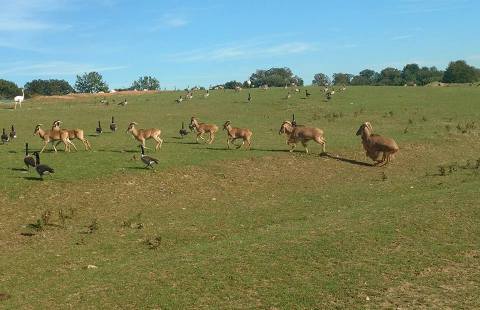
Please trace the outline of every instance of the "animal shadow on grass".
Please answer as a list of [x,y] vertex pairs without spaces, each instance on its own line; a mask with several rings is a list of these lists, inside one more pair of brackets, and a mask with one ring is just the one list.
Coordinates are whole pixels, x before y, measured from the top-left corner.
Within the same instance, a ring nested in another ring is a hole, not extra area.
[[42,181],[44,180],[39,177],[34,177],[28,176],[23,178],[26,180],[33,181]]
[[139,153],[139,151],[137,150],[109,150],[109,152],[116,153]]
[[137,170],[155,170],[150,168],[145,168],[145,165],[141,166],[134,166],[126,167],[126,169]]
[[19,171],[26,172],[29,170],[25,168],[11,168],[12,171]]
[[345,158],[338,156],[334,156],[327,153],[323,153],[319,155],[325,157],[343,162],[349,163],[355,165],[372,167],[374,166],[373,164],[362,162],[356,160]]
[[179,141],[164,141],[164,143],[169,144],[190,144],[188,145],[199,144],[195,141],[184,141],[187,140],[179,137],[170,137]]

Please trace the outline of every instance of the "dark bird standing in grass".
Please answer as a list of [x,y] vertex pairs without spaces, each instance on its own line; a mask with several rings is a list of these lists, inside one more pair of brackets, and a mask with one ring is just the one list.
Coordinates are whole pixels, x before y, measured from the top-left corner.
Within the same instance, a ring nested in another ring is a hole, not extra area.
[[150,168],[154,168],[153,165],[154,164],[158,164],[159,162],[158,160],[150,156],[145,155],[144,148],[144,146],[142,145],[140,145],[141,149],[141,158],[142,162],[146,164],[145,168],[152,167]]
[[311,95],[306,88],[305,93],[305,94],[308,99]]
[[248,98],[247,99],[250,104],[251,102],[251,100],[252,98],[250,93],[248,93]]
[[117,126],[115,122],[114,123],[114,118],[112,115],[112,118],[110,126],[110,130],[113,132],[115,132],[117,128]]
[[15,129],[13,124],[11,127],[11,131],[9,135],[10,137],[10,139],[14,139],[17,138],[16,130]]
[[179,135],[180,134],[182,138],[188,134],[188,131],[185,129],[184,122],[182,122],[182,127],[179,131]]
[[36,167],[36,159],[34,156],[30,155],[29,154],[28,147],[28,143],[26,143],[25,146],[25,153],[24,162],[27,168],[28,171],[31,166],[32,168]]
[[9,141],[9,136],[6,134],[5,129],[6,128],[3,128],[3,132],[1,136],[2,143],[4,144]]
[[96,133],[99,135],[103,132],[100,121],[98,121],[98,127],[96,129]]
[[54,173],[54,169],[48,166],[49,165],[40,164],[40,157],[38,152],[34,152],[33,154],[35,155],[36,160],[36,164],[35,168],[37,172],[42,180],[44,175],[48,175]]

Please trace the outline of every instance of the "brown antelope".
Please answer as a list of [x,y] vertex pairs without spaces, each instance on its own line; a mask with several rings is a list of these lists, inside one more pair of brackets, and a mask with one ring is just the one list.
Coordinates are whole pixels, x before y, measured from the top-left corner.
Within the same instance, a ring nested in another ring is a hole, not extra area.
[[[76,139],[81,140],[86,150],[92,149],[90,142],[86,139],[84,135],[84,131],[81,129],[61,129],[59,124],[63,123],[59,120],[57,120],[53,122],[52,129],[66,131],[68,134],[70,140]],[[76,146],[72,143],[73,146],[75,150],[77,150]]]
[[230,147],[230,143],[234,144],[235,139],[243,139],[242,144],[236,146],[237,149],[244,145],[246,141],[248,145],[246,149],[250,149],[251,145],[251,138],[252,134],[253,134],[251,130],[246,128],[240,128],[232,127],[230,121],[226,121],[224,125],[223,126],[223,130],[227,130],[227,145],[229,149]]
[[372,133],[373,129],[370,122],[366,122],[361,125],[356,134],[357,136],[361,135],[362,139],[362,144],[367,156],[376,162],[375,165],[383,164],[384,165],[390,162],[393,158],[395,153],[399,151],[399,148],[397,144],[393,139],[375,134]]
[[155,147],[155,150],[161,148],[163,141],[160,137],[161,133],[161,130],[157,128],[143,129],[138,129],[134,126],[139,125],[135,122],[131,122],[128,126],[126,132],[130,132],[134,138],[138,141],[142,143],[143,147],[146,148],[145,143],[146,140],[150,139],[154,139],[157,143]]
[[[190,125],[196,129],[197,133],[196,141],[198,144],[200,138],[209,144],[212,144],[214,140],[215,134],[218,130],[218,128],[215,124],[211,124],[199,123],[197,118],[192,116],[191,119],[191,123]],[[203,136],[204,133],[209,133],[210,137],[210,138],[207,142]]]
[[284,121],[281,126],[278,134],[285,134],[287,137],[287,144],[291,146],[290,152],[293,152],[298,142],[301,142],[304,147],[307,154],[308,154],[307,141],[313,140],[318,143],[322,145],[322,152],[325,153],[325,149],[326,141],[324,137],[324,133],[321,129],[313,127],[299,126],[293,126],[290,121]]
[[44,144],[44,145],[40,152],[41,153],[43,152],[49,142],[51,142],[53,148],[56,153],[58,151],[57,150],[54,143],[56,141],[63,142],[65,146],[65,152],[69,152],[70,150],[70,146],[72,145],[75,147],[73,143],[70,140],[67,132],[59,130],[50,130],[46,131],[41,128],[42,124],[37,124],[34,130],[34,131],[33,135],[37,135],[43,140]]

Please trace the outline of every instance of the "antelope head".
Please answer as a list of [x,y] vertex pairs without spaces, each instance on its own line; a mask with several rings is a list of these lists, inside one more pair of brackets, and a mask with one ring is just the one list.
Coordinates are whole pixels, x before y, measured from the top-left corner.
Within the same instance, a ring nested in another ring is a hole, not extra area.
[[228,122],[227,120],[223,126],[223,130],[227,130],[228,126],[229,127],[231,123],[228,119]]
[[284,121],[281,126],[279,132],[279,134],[283,134],[289,132],[292,127],[293,127],[291,122],[289,121]]
[[135,125],[139,125],[135,122],[131,122],[128,126],[127,130],[125,131],[127,132],[131,132],[135,127]]
[[41,124],[37,124],[34,130],[33,136],[34,134],[34,136],[38,134],[40,130],[41,126],[44,126]]
[[359,128],[356,133],[357,136],[361,135],[366,131],[368,135],[369,135],[372,130],[373,132],[373,128],[370,122],[364,122]]

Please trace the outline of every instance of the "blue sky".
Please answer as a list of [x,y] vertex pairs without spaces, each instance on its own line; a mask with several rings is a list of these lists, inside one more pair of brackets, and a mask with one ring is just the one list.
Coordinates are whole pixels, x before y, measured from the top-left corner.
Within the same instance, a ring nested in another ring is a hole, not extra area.
[[480,67],[480,48],[478,14],[480,10],[480,0],[416,0],[272,1],[236,1],[94,0],[0,0],[0,77],[21,85],[33,79],[58,78],[74,83],[76,74],[92,71],[100,71],[111,88],[126,87],[141,75],[152,75],[159,79],[162,87],[206,86],[235,79],[244,82],[254,70],[280,66],[288,66],[309,85],[315,73],[347,72],[355,74],[366,67],[378,70],[388,66],[402,68],[404,64],[413,62],[444,69],[450,60],[465,59],[470,64]]

